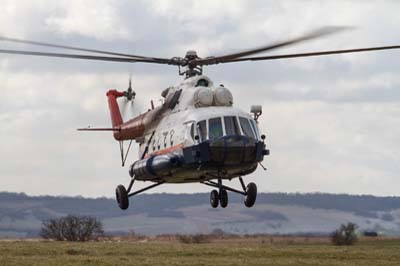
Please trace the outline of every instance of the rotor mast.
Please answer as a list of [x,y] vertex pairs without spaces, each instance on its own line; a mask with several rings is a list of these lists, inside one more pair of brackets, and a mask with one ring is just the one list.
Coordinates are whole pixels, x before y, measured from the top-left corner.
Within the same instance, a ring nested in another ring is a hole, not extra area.
[[188,50],[186,53],[184,60],[186,64],[185,64],[187,69],[183,71],[181,71],[181,67],[179,64],[179,75],[185,75],[185,78],[189,78],[198,75],[202,75],[202,65],[199,65],[195,63],[194,64],[195,60],[201,59],[202,58],[198,57],[197,52],[193,50]]

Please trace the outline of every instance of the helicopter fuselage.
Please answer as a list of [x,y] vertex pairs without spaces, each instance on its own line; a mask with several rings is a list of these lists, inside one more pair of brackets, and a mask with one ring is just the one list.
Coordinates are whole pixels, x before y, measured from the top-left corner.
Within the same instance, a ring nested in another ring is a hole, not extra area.
[[[134,139],[139,143],[139,159],[130,166],[130,175],[137,180],[172,183],[180,183],[199,182],[216,178],[229,179],[249,174],[255,171],[258,164],[268,152],[258,130],[257,123],[250,114],[232,106],[233,98],[229,91],[224,86],[214,87],[210,79],[204,76],[197,76],[188,79],[178,86],[169,88],[162,94],[165,99],[162,105],[151,110],[120,125],[120,131],[114,132],[114,136],[117,140]],[[121,121],[115,114],[116,112],[114,99],[108,94],[113,127],[118,127],[117,123]],[[113,95],[118,95],[115,90]]]

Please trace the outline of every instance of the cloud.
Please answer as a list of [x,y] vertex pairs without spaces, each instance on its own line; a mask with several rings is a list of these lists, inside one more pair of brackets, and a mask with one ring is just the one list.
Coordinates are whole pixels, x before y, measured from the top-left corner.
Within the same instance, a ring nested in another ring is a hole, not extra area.
[[[398,195],[399,150],[400,120],[398,75],[400,51],[372,52],[371,53],[221,65],[205,68],[204,73],[210,76],[216,84],[222,83],[233,91],[235,105],[247,111],[251,104],[263,104],[264,112],[259,127],[267,134],[271,155],[265,162],[269,172],[258,171],[247,179],[257,182],[260,191],[311,191],[365,193],[381,195]],[[397,14],[400,4],[393,2],[372,3],[356,2],[233,1],[76,1],[3,1],[0,19],[0,35],[106,50],[165,57],[184,56],[187,49],[196,49],[201,56],[224,53],[261,45],[301,34],[324,25],[342,25],[359,26],[356,30],[280,50],[270,54],[274,54],[399,44],[400,38],[396,33],[400,18]],[[58,194],[94,196],[112,196],[115,185],[128,182],[127,168],[120,168],[118,145],[108,133],[79,133],[74,130],[85,125],[106,126],[110,124],[105,92],[109,88],[125,89],[130,71],[133,75],[137,110],[146,110],[151,99],[157,101],[163,88],[180,83],[176,67],[141,64],[128,64],[0,55],[0,82],[1,86],[0,109],[0,159],[1,163],[0,184],[3,190],[22,191],[32,194]],[[154,191],[183,192],[208,191],[207,187],[195,184],[162,186]],[[55,49],[0,43],[2,48],[23,49],[46,51]],[[135,148],[128,160],[132,162],[137,158]]]
[[121,40],[131,38],[134,29],[130,29],[130,31],[120,18],[118,12],[117,7],[112,4],[116,2],[105,0],[98,0],[94,1],[62,1],[54,12],[44,20],[48,29],[56,34],[60,34],[64,36],[76,34],[86,37],[90,37],[101,40]]

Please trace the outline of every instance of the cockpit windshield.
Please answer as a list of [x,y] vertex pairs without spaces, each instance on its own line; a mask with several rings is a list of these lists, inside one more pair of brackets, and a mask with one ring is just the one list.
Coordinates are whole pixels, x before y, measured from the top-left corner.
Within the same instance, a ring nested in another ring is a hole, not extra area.
[[251,127],[250,123],[248,119],[243,117],[239,117],[239,119],[242,131],[244,135],[248,137],[256,139],[255,138],[255,136]]
[[228,116],[223,117],[219,117],[211,118],[207,120],[202,120],[197,123],[197,128],[196,133],[193,127],[191,129],[191,133],[192,137],[198,134],[201,141],[209,140],[213,140],[226,135],[243,135],[255,139],[259,139],[259,135],[256,123],[252,120],[244,117]]
[[252,127],[254,134],[255,132],[256,138],[256,139],[260,139],[259,132],[258,133],[258,128],[255,121],[254,120],[250,120],[250,123]]
[[222,127],[221,118],[219,117],[217,118],[215,118],[209,119],[209,139],[212,140],[220,137],[223,136],[223,131]]
[[226,116],[228,117],[224,117],[224,119],[226,135],[239,135],[240,133],[240,132],[237,120],[235,116]]
[[198,131],[200,135],[200,139],[201,141],[205,141],[207,138],[207,131],[206,120],[201,120],[203,121],[198,122],[197,127],[198,127]]

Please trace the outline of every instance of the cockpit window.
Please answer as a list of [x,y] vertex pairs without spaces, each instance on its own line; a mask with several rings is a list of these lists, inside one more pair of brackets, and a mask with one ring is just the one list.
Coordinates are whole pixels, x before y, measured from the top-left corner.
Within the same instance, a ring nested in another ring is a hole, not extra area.
[[212,140],[222,136],[223,135],[223,131],[222,127],[221,118],[217,117],[219,118],[215,118],[209,119],[209,139]]
[[195,139],[194,136],[195,138],[194,129],[194,124],[193,122],[190,128],[190,134],[193,140]]
[[243,117],[239,117],[241,128],[245,136],[252,138],[255,138],[254,134],[251,127],[250,123],[248,119]]
[[255,132],[256,138],[257,139],[259,139],[260,138],[256,123],[254,120],[250,120],[250,123],[252,127],[254,134]]
[[206,120],[201,120],[203,121],[198,122],[197,126],[198,128],[198,133],[199,131],[201,141],[205,141],[207,138],[207,133]]
[[228,117],[224,117],[224,119],[226,135],[236,135],[240,134],[239,129],[238,123],[237,120],[235,116],[226,116]]

